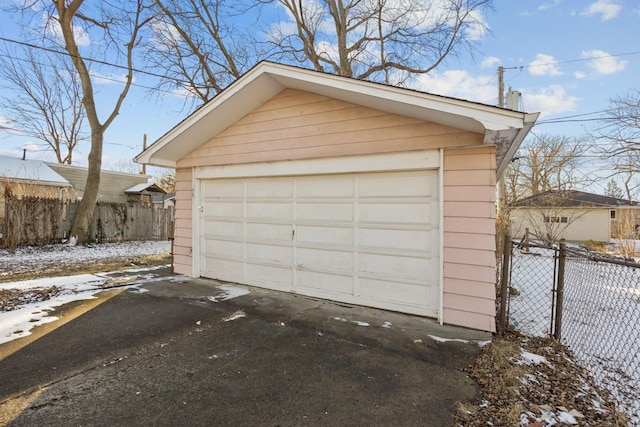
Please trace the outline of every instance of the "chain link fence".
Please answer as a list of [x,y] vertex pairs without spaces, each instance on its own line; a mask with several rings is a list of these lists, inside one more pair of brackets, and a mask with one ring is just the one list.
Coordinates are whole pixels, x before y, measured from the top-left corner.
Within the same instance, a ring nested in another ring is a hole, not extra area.
[[633,421],[631,425],[640,425],[640,329],[640,264],[608,259],[572,251],[568,251],[565,264],[564,297],[562,320],[562,343],[569,347],[580,364],[589,370],[597,381],[611,391]]
[[510,242],[506,246],[503,269],[507,274],[501,283],[501,304],[506,308],[500,311],[498,330],[508,329],[517,330],[524,335],[537,337],[553,336],[569,347],[578,363],[589,370],[596,381],[609,390],[629,416],[631,425],[640,425],[640,311],[640,264],[566,248],[564,244],[552,247]]
[[525,335],[535,337],[545,337],[553,335],[554,313],[554,286],[557,273],[557,249],[529,245],[514,245],[511,255],[510,283],[508,289],[507,320],[509,329],[519,331]]

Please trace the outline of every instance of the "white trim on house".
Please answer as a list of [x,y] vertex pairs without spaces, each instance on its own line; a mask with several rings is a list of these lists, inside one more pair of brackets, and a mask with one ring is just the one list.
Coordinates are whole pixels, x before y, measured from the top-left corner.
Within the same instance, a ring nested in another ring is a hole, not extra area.
[[195,179],[232,178],[246,177],[287,176],[349,173],[381,171],[432,169],[439,168],[441,164],[440,150],[420,150],[418,151],[378,154],[361,156],[345,156],[325,158],[270,162],[201,167],[195,168],[194,175]]

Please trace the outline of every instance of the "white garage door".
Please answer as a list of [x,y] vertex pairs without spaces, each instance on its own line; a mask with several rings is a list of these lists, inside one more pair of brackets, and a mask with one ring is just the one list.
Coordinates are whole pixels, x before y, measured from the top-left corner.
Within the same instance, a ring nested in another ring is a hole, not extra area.
[[439,302],[438,216],[439,218],[437,171],[427,171],[334,175],[323,175],[277,178],[224,179],[202,180],[200,184],[200,233],[200,276],[292,292],[333,300],[437,317]]

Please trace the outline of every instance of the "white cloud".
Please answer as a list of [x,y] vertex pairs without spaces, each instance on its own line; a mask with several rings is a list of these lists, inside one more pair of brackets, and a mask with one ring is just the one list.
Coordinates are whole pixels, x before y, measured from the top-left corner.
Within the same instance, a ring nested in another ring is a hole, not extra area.
[[470,13],[471,20],[470,25],[466,30],[466,34],[468,38],[472,41],[478,41],[482,39],[486,34],[489,29],[489,26],[480,11],[477,10]]
[[474,76],[463,70],[452,70],[441,73],[432,73],[421,75],[416,78],[416,89],[431,93],[449,96],[468,100],[490,104],[497,104],[497,87],[494,75],[480,75]]
[[604,75],[610,75],[625,69],[628,61],[621,60],[611,56],[607,52],[600,50],[593,50],[589,51],[583,51],[580,57],[585,59],[594,58],[587,62],[587,66],[597,74]]
[[[64,38],[62,34],[62,31],[58,22],[54,16],[50,16],[46,14],[43,14],[42,17],[43,24],[42,24],[44,32],[54,37],[60,43],[64,46]],[[79,47],[88,46],[91,44],[91,41],[88,33],[81,27],[76,26],[73,27],[74,37],[76,43]]]
[[575,78],[581,80],[581,79],[585,79],[587,76],[587,74],[583,72],[579,71],[577,72],[575,72],[574,75]]
[[612,0],[599,0],[589,5],[589,7],[582,12],[582,16],[591,16],[600,15],[601,21],[605,21],[610,20],[618,16],[622,8],[619,4]]
[[562,75],[563,74],[555,63],[556,61],[553,56],[540,53],[536,55],[536,59],[529,63],[529,71],[531,75],[536,76],[549,76],[553,77]]
[[16,135],[20,133],[14,126],[14,124],[8,119],[6,117],[0,116],[0,131],[3,131],[12,134]]
[[564,113],[576,110],[579,98],[568,94],[563,86],[557,85],[551,85],[537,90],[525,89],[522,90],[522,97],[525,111],[534,112],[540,112],[542,116],[559,113]]
[[490,56],[489,57],[485,57],[481,63],[480,62],[480,67],[484,69],[491,68],[495,68],[499,63],[500,65],[500,60],[498,57]]
[[543,11],[559,6],[561,2],[561,0],[553,0],[553,1],[549,3],[545,3],[539,6],[537,10],[539,11]]

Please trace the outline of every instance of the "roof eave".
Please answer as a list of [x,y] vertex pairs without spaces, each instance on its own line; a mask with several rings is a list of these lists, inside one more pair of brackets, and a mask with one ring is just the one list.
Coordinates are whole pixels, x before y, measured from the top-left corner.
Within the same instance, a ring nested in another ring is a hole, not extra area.
[[[176,168],[178,160],[258,107],[286,88],[304,90],[360,105],[367,105],[391,113],[433,122],[485,135],[485,144],[490,138],[486,135],[504,132],[510,136],[509,153],[511,157],[530,129],[538,115],[508,110],[484,104],[365,81],[289,66],[267,62],[262,62],[248,72],[157,140],[144,151],[134,158],[135,162],[157,166]],[[501,164],[499,168],[501,174],[505,166]],[[519,130],[514,139],[513,130]]]

